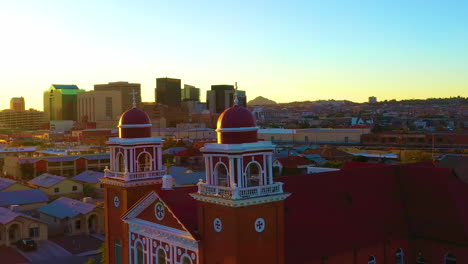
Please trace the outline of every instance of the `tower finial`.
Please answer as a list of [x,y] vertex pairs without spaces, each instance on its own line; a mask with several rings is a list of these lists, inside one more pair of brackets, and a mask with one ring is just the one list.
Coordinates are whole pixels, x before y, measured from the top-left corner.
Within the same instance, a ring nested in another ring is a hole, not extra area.
[[234,101],[234,106],[238,106],[239,104],[239,102],[237,92],[238,89],[237,82],[235,82],[235,86]]
[[137,94],[139,93],[135,92],[134,88],[132,91],[133,92],[129,94],[133,95],[133,108],[137,108],[136,95]]

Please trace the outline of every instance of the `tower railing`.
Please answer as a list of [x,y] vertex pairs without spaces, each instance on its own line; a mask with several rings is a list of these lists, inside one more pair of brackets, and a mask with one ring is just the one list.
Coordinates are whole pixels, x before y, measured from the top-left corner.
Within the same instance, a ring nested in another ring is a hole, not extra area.
[[222,198],[235,200],[252,198],[270,195],[281,194],[283,193],[283,182],[278,182],[268,185],[250,187],[240,188],[236,186],[232,187],[227,187],[211,185],[204,183],[201,180],[198,184],[198,193],[203,195],[219,197]]
[[132,181],[136,180],[149,179],[161,178],[165,175],[165,170],[150,171],[138,172],[130,172],[126,171],[124,172],[120,172],[112,171],[108,169],[104,169],[105,175],[105,177],[109,178],[113,178],[120,179],[126,181]]

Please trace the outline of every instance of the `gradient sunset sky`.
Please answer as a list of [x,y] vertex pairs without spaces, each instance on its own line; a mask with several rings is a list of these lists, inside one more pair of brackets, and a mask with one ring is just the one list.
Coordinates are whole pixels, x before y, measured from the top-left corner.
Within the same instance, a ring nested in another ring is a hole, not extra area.
[[42,94],[52,84],[77,84],[81,89],[92,90],[94,84],[121,81],[141,83],[143,101],[154,101],[155,77],[181,78],[183,84],[190,84],[202,88],[202,100],[211,84],[232,84],[237,81],[241,90],[246,90],[249,100],[261,95],[279,102],[325,99],[364,101],[370,96],[377,96],[379,100],[435,97],[468,96],[468,1],[371,0],[325,1],[252,1],[155,1],[58,0],[24,1],[0,0],[0,109],[8,108],[10,97],[24,96],[27,108],[43,109]]

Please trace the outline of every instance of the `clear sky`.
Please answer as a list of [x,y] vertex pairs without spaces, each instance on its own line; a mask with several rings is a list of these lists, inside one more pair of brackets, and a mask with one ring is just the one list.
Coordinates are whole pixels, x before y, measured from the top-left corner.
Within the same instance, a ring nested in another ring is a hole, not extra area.
[[11,97],[24,95],[27,107],[43,109],[42,94],[52,84],[75,84],[86,90],[93,90],[93,84],[115,81],[141,82],[143,101],[154,101],[155,77],[182,78],[182,82],[202,88],[202,99],[211,84],[238,83],[241,90],[247,90],[248,100],[261,95],[279,102],[298,100],[345,99],[361,102],[374,94],[379,100],[392,99],[462,96],[468,96],[468,1],[394,0],[330,0],[280,1],[272,0],[202,1],[172,1],[42,0],[0,0],[0,109],[7,108]]

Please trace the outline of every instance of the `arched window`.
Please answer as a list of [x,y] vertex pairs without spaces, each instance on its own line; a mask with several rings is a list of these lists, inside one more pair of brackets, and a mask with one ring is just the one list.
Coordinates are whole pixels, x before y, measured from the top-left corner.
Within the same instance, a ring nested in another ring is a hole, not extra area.
[[192,264],[192,263],[191,259],[187,256],[184,256],[182,259],[182,264]]
[[420,256],[420,257],[417,258],[416,263],[417,264],[427,264],[427,260],[424,258]]
[[164,264],[168,263],[166,261],[166,253],[164,249],[160,248],[159,250],[158,248],[157,255],[157,264]]
[[216,166],[215,173],[215,185],[227,187],[228,185],[228,174],[227,169],[224,164],[220,163]]
[[135,261],[136,259],[136,264],[144,264],[144,258],[143,247],[141,243],[142,242],[137,242],[136,249],[136,256]]
[[152,169],[152,159],[150,154],[146,152],[142,152],[144,153],[140,153],[138,157],[138,171],[140,172],[151,171]]
[[117,159],[115,160],[117,160],[116,169],[120,172],[124,172],[125,170],[125,166],[124,155],[122,153],[118,153],[117,155]]
[[251,162],[248,166],[246,170],[246,174],[247,186],[245,187],[250,187],[259,186],[260,184],[261,173],[261,169],[259,165],[257,163]]
[[445,262],[443,263],[448,264],[456,264],[456,259],[455,255],[451,254],[452,253],[447,253],[445,257]]
[[376,258],[374,256],[370,256],[368,260],[368,264],[376,264],[377,262],[376,263]]
[[398,248],[395,254],[395,263],[398,264],[404,264],[404,256],[403,251],[400,247],[399,250]]

